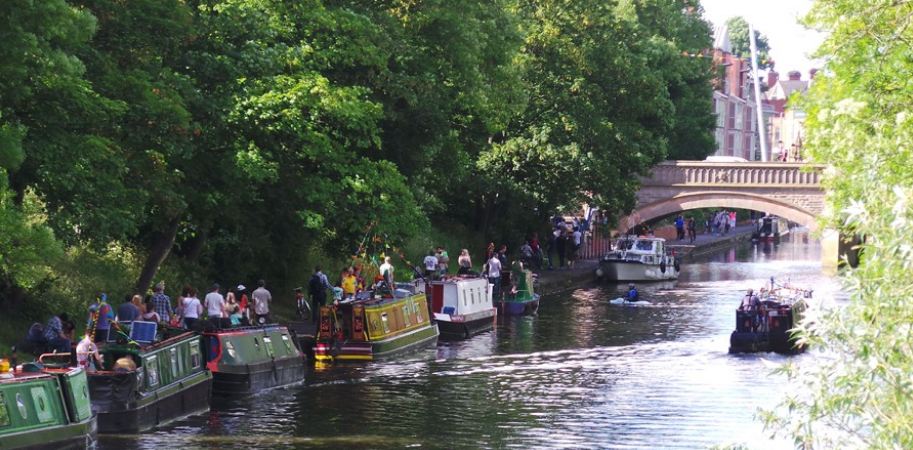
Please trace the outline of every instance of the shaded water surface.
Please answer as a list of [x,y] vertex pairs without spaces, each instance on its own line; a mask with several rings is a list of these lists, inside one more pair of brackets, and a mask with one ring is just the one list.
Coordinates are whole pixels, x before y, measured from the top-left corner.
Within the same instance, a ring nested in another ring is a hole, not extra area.
[[[538,316],[502,320],[498,329],[463,342],[447,343],[394,360],[313,371],[304,385],[265,393],[252,398],[216,403],[211,413],[186,419],[166,428],[138,436],[102,437],[99,448],[217,448],[221,449],[328,448],[695,448],[737,443],[753,448],[789,448],[788,442],[771,442],[754,415],[758,407],[773,407],[783,393],[782,379],[769,373],[787,358],[773,354],[729,356],[728,339],[734,325],[734,311],[746,287],[759,288],[770,278],[816,288],[816,301],[833,296],[835,281],[821,274],[818,243],[794,234],[793,241],[767,248],[741,247],[712,255],[705,261],[687,263],[678,282],[641,286],[641,297],[652,305],[637,307],[611,306],[608,301],[621,295],[621,285],[592,286],[543,299]],[[800,364],[811,362],[810,355],[795,356]]]

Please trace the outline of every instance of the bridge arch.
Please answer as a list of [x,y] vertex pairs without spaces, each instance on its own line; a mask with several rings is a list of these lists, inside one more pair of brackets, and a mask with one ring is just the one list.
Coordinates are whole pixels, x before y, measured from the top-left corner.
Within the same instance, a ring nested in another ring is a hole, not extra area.
[[688,210],[707,208],[734,208],[761,211],[776,215],[806,227],[813,231],[817,228],[816,217],[813,213],[792,204],[761,195],[734,191],[715,191],[694,191],[639,206],[630,214],[620,219],[617,232],[624,233],[639,224],[661,217]]

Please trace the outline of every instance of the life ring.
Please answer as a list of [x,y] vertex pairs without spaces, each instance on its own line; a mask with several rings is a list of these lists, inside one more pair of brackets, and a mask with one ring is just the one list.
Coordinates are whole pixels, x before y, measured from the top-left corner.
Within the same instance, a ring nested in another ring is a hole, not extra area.
[[660,264],[660,270],[663,275],[666,271],[666,263],[665,259],[663,259]]

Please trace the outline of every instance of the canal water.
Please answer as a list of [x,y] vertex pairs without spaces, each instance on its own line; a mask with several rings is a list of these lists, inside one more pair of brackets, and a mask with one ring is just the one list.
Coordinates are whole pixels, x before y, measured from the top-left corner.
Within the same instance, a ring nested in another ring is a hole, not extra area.
[[[736,308],[746,288],[760,288],[773,276],[778,281],[816,288],[814,302],[833,300],[837,281],[821,273],[819,244],[805,235],[793,233],[792,238],[775,246],[759,247],[746,244],[685,264],[678,282],[640,286],[641,297],[652,305],[635,307],[611,305],[608,301],[621,296],[623,286],[611,284],[586,287],[543,299],[538,316],[503,319],[497,330],[388,361],[314,370],[304,385],[267,392],[251,398],[216,403],[210,413],[185,419],[171,426],[137,436],[107,436],[99,439],[99,449],[146,448],[280,449],[297,448],[703,448],[735,444],[754,449],[792,448],[788,441],[771,441],[755,415],[759,407],[772,408],[784,394],[784,378],[771,371],[790,357],[768,354],[734,356],[727,353]],[[812,363],[813,355],[791,357],[800,364]]]

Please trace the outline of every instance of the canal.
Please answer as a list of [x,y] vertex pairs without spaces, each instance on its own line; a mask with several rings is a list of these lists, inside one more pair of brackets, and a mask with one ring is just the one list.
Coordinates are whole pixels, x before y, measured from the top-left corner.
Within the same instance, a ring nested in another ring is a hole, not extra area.
[[[105,436],[98,441],[99,449],[144,448],[207,448],[230,449],[325,448],[701,448],[739,443],[749,448],[792,448],[788,442],[771,440],[755,417],[758,407],[773,407],[784,393],[783,378],[770,372],[788,358],[773,354],[732,356],[727,353],[729,334],[734,326],[734,311],[746,288],[759,288],[770,278],[816,288],[814,302],[833,300],[837,281],[821,273],[818,242],[795,232],[790,240],[765,248],[745,244],[684,264],[678,282],[641,286],[641,297],[652,305],[637,307],[609,305],[609,300],[621,296],[621,285],[588,286],[544,299],[537,317],[507,318],[496,330],[462,342],[446,344],[394,360],[313,371],[305,384],[244,399],[215,403],[213,411],[140,436]],[[792,357],[800,364],[811,363],[811,355]]]

